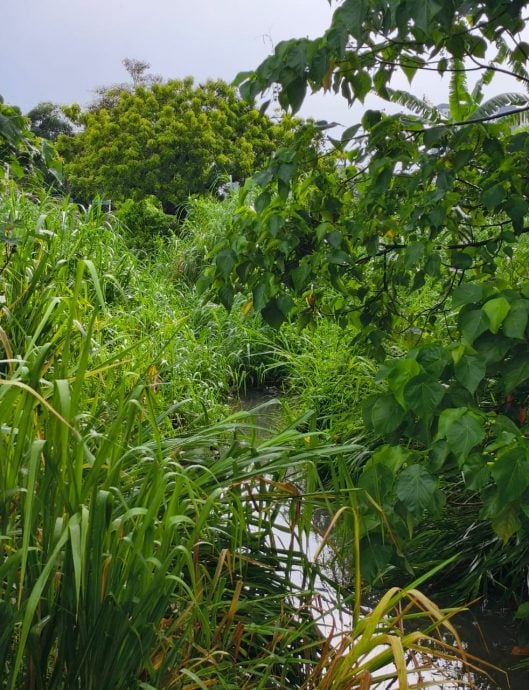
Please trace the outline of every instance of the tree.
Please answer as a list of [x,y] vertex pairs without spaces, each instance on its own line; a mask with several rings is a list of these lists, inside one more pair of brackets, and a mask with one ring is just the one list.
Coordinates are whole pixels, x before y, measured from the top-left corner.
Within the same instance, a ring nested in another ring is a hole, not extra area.
[[53,145],[48,140],[39,140],[29,128],[27,119],[22,114],[18,107],[5,104],[0,95],[0,181],[11,176],[18,180],[21,185],[38,186],[45,185],[49,187],[60,185],[62,178],[62,164]]
[[99,194],[119,203],[129,198],[140,200],[152,194],[160,200],[166,212],[173,212],[193,194],[215,190],[228,177],[242,181],[265,161],[280,142],[293,138],[294,120],[289,116],[276,123],[236,96],[235,89],[220,81],[210,81],[196,87],[191,78],[180,81],[135,86],[131,91],[123,90],[114,93],[115,99],[111,104],[102,103],[80,116],[84,129],[71,137],[59,137],[59,148],[66,161],[65,170],[77,198],[88,201]]
[[[255,72],[238,75],[241,93],[251,99],[273,86],[283,107],[298,110],[308,88],[339,91],[351,103],[373,93],[389,101],[395,97],[391,79],[400,71],[411,81],[419,69],[452,74],[452,119],[433,122],[408,115],[366,111],[360,123],[347,128],[339,140],[329,140],[345,164],[322,170],[320,152],[308,150],[305,142],[278,152],[270,167],[253,178],[243,191],[241,213],[217,261],[216,269],[205,276],[202,285],[212,285],[228,306],[236,290],[251,289],[253,306],[272,323],[280,324],[294,308],[303,322],[311,319],[322,310],[372,326],[368,332],[378,341],[399,313],[400,294],[431,280],[446,286],[445,298],[458,282],[494,272],[497,259],[526,229],[524,218],[528,210],[529,190],[525,173],[525,146],[529,133],[512,131],[508,117],[529,111],[527,100],[506,99],[513,107],[471,111],[463,77],[466,70],[483,74],[483,82],[504,71],[525,88],[529,83],[526,65],[529,47],[519,36],[525,25],[521,14],[526,2],[453,0],[449,3],[408,0],[388,3],[377,0],[345,0],[335,11],[330,28],[319,38],[283,41]],[[321,302],[329,284],[336,294],[332,302]],[[483,95],[479,88],[475,95],[477,102]],[[435,316],[427,311],[423,320]]]
[[[502,543],[529,535],[529,449],[527,440],[529,311],[529,285],[500,283],[497,265],[511,256],[520,238],[529,232],[528,130],[512,126],[529,111],[526,95],[482,102],[484,87],[495,74],[508,75],[527,91],[529,46],[522,38],[527,0],[343,0],[335,10],[330,28],[316,40],[301,39],[282,42],[256,71],[239,75],[240,91],[251,99],[273,86],[283,107],[297,111],[308,89],[340,92],[351,104],[373,92],[387,101],[399,100],[419,113],[390,115],[372,109],[330,143],[343,164],[324,167],[321,154],[300,140],[276,153],[270,165],[247,182],[241,194],[240,207],[211,268],[200,278],[201,289],[212,289],[228,308],[238,290],[249,293],[245,311],[252,307],[275,327],[295,313],[302,325],[326,314],[356,325],[360,336],[382,359],[387,351],[381,343],[404,318],[427,329],[447,308],[450,312],[450,339],[420,343],[404,357],[386,361],[378,378],[386,388],[365,403],[365,424],[379,445],[369,462],[355,470],[357,485],[383,508],[373,520],[372,499],[360,505],[370,515],[362,530],[374,547],[401,538],[400,547],[429,515],[439,517],[448,498],[442,488],[458,485],[478,506],[470,520],[487,520]],[[452,76],[449,117],[395,91],[393,78],[401,72],[412,82],[419,69]],[[406,297],[426,284],[434,285],[438,298],[420,313],[406,314]],[[482,75],[473,95],[466,86],[465,74]],[[392,530],[377,542],[373,532],[385,532],[388,523]]]
[[136,59],[126,58],[121,62],[130,76],[135,87],[139,85],[151,85],[154,83],[160,83],[162,80],[160,76],[156,75],[151,75],[146,72],[150,69],[150,63]]
[[37,136],[53,141],[55,141],[60,134],[73,135],[73,127],[59,106],[50,102],[41,102],[26,114],[30,121],[30,130]]

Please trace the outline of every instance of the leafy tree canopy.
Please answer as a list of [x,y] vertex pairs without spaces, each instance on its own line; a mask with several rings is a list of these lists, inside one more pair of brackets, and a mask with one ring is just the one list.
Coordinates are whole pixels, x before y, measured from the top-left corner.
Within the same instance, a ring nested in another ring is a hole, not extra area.
[[38,136],[50,140],[55,141],[60,134],[72,135],[73,131],[73,127],[62,111],[61,107],[50,102],[41,102],[27,113],[26,117],[30,119],[30,128],[33,133]]
[[[413,113],[390,115],[372,109],[365,112],[361,121],[347,128],[338,139],[328,139],[341,165],[323,166],[321,152],[298,139],[295,146],[278,151],[270,167],[252,178],[243,191],[238,219],[217,256],[215,267],[201,279],[203,287],[212,286],[228,307],[236,290],[251,290],[251,303],[271,323],[279,325],[295,307],[304,324],[323,312],[356,322],[375,342],[390,328],[401,309],[403,296],[427,282],[437,282],[444,292],[437,305],[421,314],[423,326],[446,301],[454,286],[467,279],[481,280],[495,272],[496,261],[527,228],[525,221],[529,200],[526,166],[529,133],[512,127],[529,108],[526,92],[529,78],[526,67],[529,45],[521,39],[525,1],[427,0],[343,0],[335,10],[330,28],[316,40],[299,39],[283,42],[255,72],[239,74],[240,91],[250,99],[273,87],[282,106],[296,112],[309,89],[339,92],[351,103],[363,100],[369,92],[412,108]],[[393,76],[403,72],[411,82],[419,70],[451,75],[448,118],[393,88]],[[484,88],[496,74],[506,73],[517,81],[523,93],[507,94],[501,99],[483,102]],[[466,82],[466,72],[482,76],[479,85],[471,91]]]
[[142,83],[140,64],[135,86],[129,90],[117,88],[88,111],[76,114],[83,130],[75,135],[59,137],[59,147],[66,161],[65,170],[77,198],[87,201],[98,195],[112,198],[117,203],[129,198],[140,200],[150,195],[156,196],[162,203],[165,211],[172,212],[188,199],[189,195],[213,190],[230,175],[234,180],[243,180],[265,161],[280,143],[293,137],[294,119],[288,116],[279,122],[275,122],[238,97],[234,88],[221,81],[212,81],[196,86],[191,78],[160,83]]
[[0,95],[0,182],[4,179],[12,177],[25,184],[33,184],[51,186],[57,185],[62,180],[62,164],[53,145],[49,141],[38,138],[30,129],[28,119],[24,117],[18,107],[5,104]]

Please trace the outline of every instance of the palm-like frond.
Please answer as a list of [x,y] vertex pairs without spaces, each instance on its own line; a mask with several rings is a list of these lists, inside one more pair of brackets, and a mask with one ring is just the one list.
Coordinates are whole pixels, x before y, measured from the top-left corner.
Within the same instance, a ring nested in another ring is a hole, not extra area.
[[477,120],[482,118],[496,115],[503,118],[509,118],[510,126],[521,126],[528,123],[528,114],[525,110],[516,110],[529,107],[529,98],[523,94],[511,92],[497,95],[489,99],[472,112],[471,116],[467,118],[468,121]]
[[472,98],[469,92],[465,68],[463,61],[458,59],[454,59],[451,66],[453,71],[450,79],[449,102],[451,119],[458,121],[465,119],[472,110]]
[[498,48],[498,52],[495,62],[500,63],[507,62],[512,73],[524,87],[527,90],[529,90],[529,73],[520,59],[516,57],[515,52],[506,42],[503,38],[500,37],[495,41]]
[[430,123],[440,122],[444,117],[438,107],[406,91],[400,90],[388,89],[391,101],[405,107],[409,110],[419,115],[421,119]]
[[484,95],[484,87],[488,86],[491,82],[494,77],[495,73],[492,69],[487,69],[480,77],[477,81],[472,90],[471,94],[471,98],[474,103],[478,105],[482,103]]

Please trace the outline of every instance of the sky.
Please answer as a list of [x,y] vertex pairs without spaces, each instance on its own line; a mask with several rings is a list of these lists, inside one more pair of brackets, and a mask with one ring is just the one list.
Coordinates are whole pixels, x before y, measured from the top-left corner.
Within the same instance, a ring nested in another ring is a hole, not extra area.
[[[295,37],[320,35],[329,24],[332,15],[328,0],[7,0],[3,8],[0,29],[0,63],[2,67],[0,91],[5,101],[19,106],[25,112],[41,101],[50,100],[59,103],[90,103],[95,87],[129,80],[121,61],[126,57],[144,60],[151,64],[151,71],[165,78],[182,78],[191,74],[198,81],[217,77],[231,82],[238,72],[256,67],[281,40]],[[326,115],[329,108],[326,98],[314,108],[316,117]]]
[[[166,79],[193,76],[198,83],[212,77],[232,81],[238,72],[255,68],[282,39],[320,36],[330,23],[332,12],[328,0],[4,0],[0,31],[0,93],[6,102],[17,105],[25,112],[41,101],[69,104],[75,102],[85,105],[92,100],[94,87],[129,81],[121,62],[125,57],[149,61],[152,71]],[[300,114],[339,123],[345,126],[356,123],[366,107],[385,107],[378,99],[367,100],[365,106],[355,105],[351,110],[340,96],[318,94],[307,99]],[[430,73],[414,80],[413,91],[419,97],[426,96],[436,104],[447,100],[448,84]],[[404,79],[398,88],[410,88]]]

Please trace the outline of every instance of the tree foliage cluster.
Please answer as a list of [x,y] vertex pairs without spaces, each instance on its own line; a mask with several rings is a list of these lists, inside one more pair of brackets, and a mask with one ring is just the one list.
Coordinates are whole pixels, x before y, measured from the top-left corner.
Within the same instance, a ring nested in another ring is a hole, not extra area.
[[[372,110],[329,142],[338,165],[324,166],[321,153],[302,142],[279,150],[268,167],[253,177],[242,190],[237,215],[224,241],[218,244],[214,265],[203,273],[200,289],[212,289],[228,308],[237,292],[246,292],[248,304],[276,327],[295,314],[303,326],[329,315],[357,328],[358,336],[383,361],[398,327],[413,327],[422,340],[404,358],[388,358],[378,374],[384,390],[368,400],[364,411],[366,427],[375,434],[377,450],[355,476],[365,493],[364,537],[377,548],[409,537],[428,515],[438,518],[446,509],[447,487],[463,482],[465,497],[481,506],[474,518],[487,521],[506,545],[529,534],[529,474],[527,436],[527,326],[529,283],[508,284],[498,272],[498,266],[511,258],[521,237],[529,232],[528,133],[526,128],[529,46],[524,39],[526,1],[438,0],[343,0],[335,10],[330,28],[319,38],[284,41],[256,71],[239,75],[240,91],[250,99],[274,86],[282,106],[296,112],[308,90],[334,90],[352,103],[374,93],[387,101],[400,102],[413,112],[393,114]],[[392,86],[398,73],[412,81],[419,69],[450,76],[449,116]],[[516,90],[484,102],[485,89],[497,75],[507,75],[518,84]],[[436,297],[409,312],[409,294],[427,290]],[[467,85],[470,74],[479,78],[473,90]]]
[[88,201],[98,195],[107,197],[118,203],[130,198],[137,201],[151,195],[158,197],[166,212],[173,212],[193,194],[215,191],[227,179],[242,181],[261,166],[281,142],[293,139],[294,121],[290,116],[275,122],[238,97],[234,88],[220,81],[211,81],[196,86],[191,78],[166,83],[137,81],[132,89],[119,88],[107,91],[106,96],[85,112],[77,113],[77,119],[83,130],[70,136],[61,136],[58,141],[59,149],[65,160],[65,171],[76,199]]
[[62,178],[62,165],[54,147],[49,142],[38,137],[31,131],[28,120],[22,114],[19,108],[5,104],[0,95],[0,180],[12,177],[26,184],[33,182],[40,184],[45,183],[49,185],[59,184]]
[[27,112],[26,116],[30,121],[30,129],[36,136],[50,140],[55,141],[60,134],[72,135],[74,131],[73,125],[65,115],[61,107],[51,102],[42,102]]

